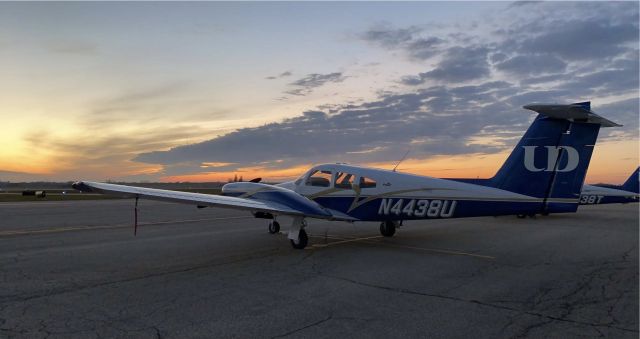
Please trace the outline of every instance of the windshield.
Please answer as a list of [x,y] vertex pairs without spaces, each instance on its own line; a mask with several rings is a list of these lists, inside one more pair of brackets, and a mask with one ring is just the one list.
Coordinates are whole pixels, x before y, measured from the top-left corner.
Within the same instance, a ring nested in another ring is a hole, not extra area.
[[307,187],[308,186],[329,187],[331,182],[332,172],[327,170],[314,170],[309,176],[306,183]]
[[306,177],[309,172],[310,171],[307,171],[305,172],[294,181],[295,186],[296,185],[299,185],[303,182],[305,177]]

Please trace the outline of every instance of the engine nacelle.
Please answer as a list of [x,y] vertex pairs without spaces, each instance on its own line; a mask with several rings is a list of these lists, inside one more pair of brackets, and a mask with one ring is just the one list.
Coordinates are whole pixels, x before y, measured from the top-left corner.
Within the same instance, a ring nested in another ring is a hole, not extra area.
[[273,202],[286,206],[303,213],[308,216],[325,217],[330,217],[333,215],[324,209],[321,205],[291,190],[284,188],[272,185],[260,183],[246,182],[235,182],[226,184],[222,188],[222,195]]

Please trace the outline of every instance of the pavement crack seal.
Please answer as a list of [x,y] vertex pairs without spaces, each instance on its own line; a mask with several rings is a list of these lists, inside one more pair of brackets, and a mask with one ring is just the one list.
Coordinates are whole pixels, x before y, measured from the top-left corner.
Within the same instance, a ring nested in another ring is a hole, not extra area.
[[161,339],[162,337],[161,331],[160,331],[158,327],[154,326],[153,325],[152,329],[155,330],[156,337],[157,339]]
[[277,335],[270,338],[272,339],[286,337],[294,334],[301,331],[312,327],[317,326],[330,320],[334,317],[331,313],[330,315],[325,318],[297,329],[288,332],[280,335]]
[[622,331],[634,333],[639,333],[638,329],[632,329],[615,326],[611,324],[601,323],[591,323],[552,316],[536,312],[517,309],[512,307],[497,305],[476,300],[470,300],[451,296],[427,293],[415,291],[407,289],[373,284],[359,281],[343,277],[329,275],[316,271],[318,275],[359,285],[388,291],[396,293],[414,295],[441,299],[450,301],[477,304],[475,305],[497,309],[544,318],[550,321],[558,321],[594,327],[604,327],[616,329]]

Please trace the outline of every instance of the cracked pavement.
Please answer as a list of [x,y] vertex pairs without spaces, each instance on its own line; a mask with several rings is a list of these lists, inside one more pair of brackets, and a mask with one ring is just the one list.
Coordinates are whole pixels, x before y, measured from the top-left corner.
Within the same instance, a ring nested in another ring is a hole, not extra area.
[[582,338],[587,337],[638,338],[638,328],[638,205],[582,206],[578,213],[526,219],[498,217],[408,222],[391,239],[379,237],[377,224],[309,221],[310,247],[303,251],[291,249],[285,235],[268,235],[266,222],[235,211],[142,201],[140,207],[141,225],[135,238],[131,224],[133,201],[123,200],[97,201],[17,203],[0,203],[0,338],[176,338],[199,337],[311,338],[362,337]]

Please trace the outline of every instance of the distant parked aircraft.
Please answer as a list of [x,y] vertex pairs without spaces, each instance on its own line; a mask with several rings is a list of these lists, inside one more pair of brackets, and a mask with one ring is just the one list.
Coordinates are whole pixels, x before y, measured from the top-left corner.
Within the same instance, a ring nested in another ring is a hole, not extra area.
[[626,181],[621,185],[584,185],[581,194],[579,203],[582,205],[603,204],[639,202],[640,170],[639,166]]

